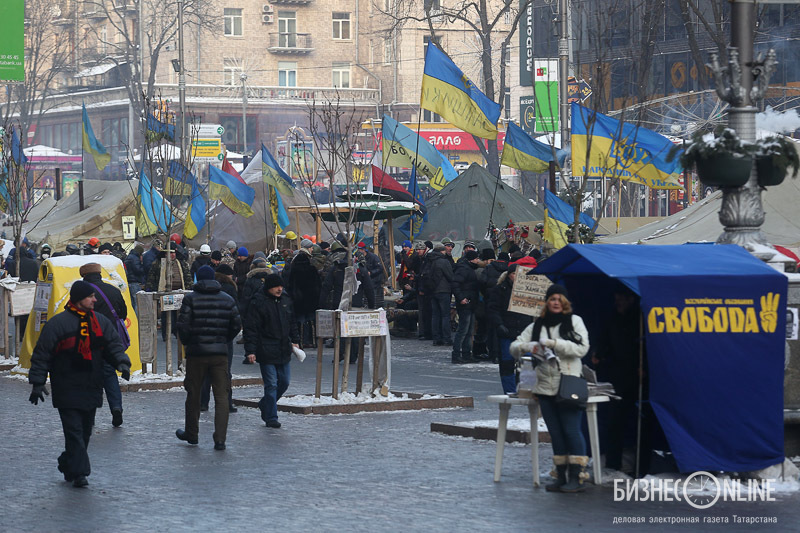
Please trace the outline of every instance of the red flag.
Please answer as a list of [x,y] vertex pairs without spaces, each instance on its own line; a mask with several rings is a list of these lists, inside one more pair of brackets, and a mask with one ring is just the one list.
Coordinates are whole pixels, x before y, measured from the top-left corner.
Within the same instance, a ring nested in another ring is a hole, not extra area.
[[393,178],[374,165],[372,165],[372,179],[373,189],[375,193],[387,195],[397,201],[414,202],[415,200],[413,196],[410,192]]
[[242,177],[238,173],[233,166],[227,159],[227,157],[224,157],[222,165],[221,170],[233,176],[239,180],[242,184],[246,184]]

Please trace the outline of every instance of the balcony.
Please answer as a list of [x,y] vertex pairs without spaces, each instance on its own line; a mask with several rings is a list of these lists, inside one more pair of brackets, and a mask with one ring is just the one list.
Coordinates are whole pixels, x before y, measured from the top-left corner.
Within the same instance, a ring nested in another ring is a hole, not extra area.
[[106,19],[106,14],[103,10],[94,10],[89,12],[85,12],[82,14],[82,18],[91,20],[98,21]]
[[275,54],[307,54],[313,51],[311,34],[307,33],[280,33],[276,32],[269,34],[269,44],[268,51]]
[[314,0],[271,0],[270,4],[289,5],[305,5],[309,4]]
[[114,0],[113,7],[117,12],[134,13],[138,13],[138,9],[136,4],[134,0]]

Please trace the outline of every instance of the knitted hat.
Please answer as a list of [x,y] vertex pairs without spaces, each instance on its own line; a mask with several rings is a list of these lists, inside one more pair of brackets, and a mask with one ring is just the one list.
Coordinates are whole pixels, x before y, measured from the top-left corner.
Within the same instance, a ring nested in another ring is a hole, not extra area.
[[425,243],[421,241],[416,241],[413,246],[415,250],[422,250],[426,249],[426,247]]
[[556,294],[560,294],[567,298],[568,298],[568,294],[566,288],[559,284],[552,284],[548,289],[546,293],[546,298],[544,299],[549,299],[552,295]]
[[477,250],[477,247],[473,241],[466,241],[464,244],[464,248],[470,248],[470,247]]
[[433,251],[438,252],[444,252],[445,250],[445,246],[442,244],[438,244],[434,246]]
[[283,280],[279,274],[269,274],[264,281],[264,290],[268,290],[275,287],[283,286]]
[[256,251],[254,254],[254,259],[264,259],[266,262],[267,258],[266,254],[262,251]]
[[402,242],[402,247],[406,247],[411,248],[412,246],[412,244],[410,240],[406,240]]
[[102,269],[101,265],[97,263],[88,263],[81,266],[79,270],[79,274],[83,277],[91,273],[101,273]]
[[467,261],[471,261],[479,258],[479,253],[475,250],[467,250],[463,255],[463,257],[465,257]]
[[238,248],[237,255],[240,256],[246,257],[249,256],[249,253],[246,247],[243,246]]
[[88,283],[81,280],[76,280],[73,284],[70,290],[70,301],[76,303],[90,296],[95,292],[93,287]]
[[255,258],[251,264],[250,269],[251,271],[260,268],[266,268],[268,263],[266,259],[262,258]]
[[214,279],[214,269],[207,265],[204,265],[197,270],[196,275],[198,281],[203,280],[210,280]]
[[497,257],[497,260],[500,261],[508,262],[510,259],[509,253],[505,252],[500,252]]
[[222,259],[222,255],[220,251],[216,250],[211,253],[211,258],[212,260],[221,261]]
[[216,272],[224,275],[228,275],[232,276],[234,273],[233,269],[227,264],[221,264],[217,267]]
[[300,244],[301,248],[309,248],[313,246],[313,242],[311,240],[307,239],[303,239]]
[[331,246],[328,242],[324,241],[321,241],[319,244],[320,248],[323,250],[329,249]]
[[236,248],[236,244],[234,241],[230,240],[229,240],[226,245],[226,248],[231,249]]
[[480,258],[485,261],[487,260],[491,260],[495,259],[495,255],[494,251],[490,248],[486,248],[480,251]]
[[113,250],[113,246],[109,243],[104,243],[99,247],[99,251],[101,252],[105,250],[109,250],[109,251]]
[[434,246],[433,245],[432,241],[424,241],[425,246],[429,249],[433,249]]

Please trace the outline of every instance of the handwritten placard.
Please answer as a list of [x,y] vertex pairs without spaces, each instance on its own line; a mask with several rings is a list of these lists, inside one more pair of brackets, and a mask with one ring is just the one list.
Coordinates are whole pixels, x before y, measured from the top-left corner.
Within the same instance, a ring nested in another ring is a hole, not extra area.
[[533,316],[539,316],[545,304],[545,297],[547,290],[551,284],[550,280],[544,275],[539,275],[527,276],[532,267],[526,267],[518,266],[516,270],[516,276],[512,289],[512,293],[509,303],[508,311]]
[[36,283],[21,283],[16,286],[15,291],[10,291],[11,311],[11,316],[24,316],[29,314],[33,308],[36,291]]
[[334,338],[334,320],[336,311],[332,310],[321,310],[316,310],[316,335],[320,338]]
[[136,294],[137,302],[137,311],[136,311],[138,322],[140,360],[144,363],[151,363],[154,361],[156,346],[156,327],[157,317],[156,302],[153,298],[151,293],[146,293],[142,292]]
[[340,329],[342,337],[358,337],[379,336],[388,335],[388,323],[386,319],[386,315],[383,309],[371,311],[356,311],[342,312],[341,316]]

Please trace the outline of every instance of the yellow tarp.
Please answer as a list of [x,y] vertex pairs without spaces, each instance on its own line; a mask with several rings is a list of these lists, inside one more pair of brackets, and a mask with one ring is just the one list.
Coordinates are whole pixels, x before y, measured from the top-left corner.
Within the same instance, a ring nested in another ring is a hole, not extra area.
[[[138,321],[132,307],[125,269],[121,260],[110,255],[90,255],[88,256],[74,256],[56,257],[48,259],[40,266],[37,285],[50,284],[50,296],[48,301],[35,301],[27,323],[19,358],[19,368],[30,369],[30,359],[43,325],[49,318],[63,311],[69,298],[69,291],[74,281],[81,279],[79,272],[80,267],[89,263],[99,263],[102,267],[101,273],[103,281],[119,288],[127,305],[128,313],[126,324],[131,341],[131,345],[126,352],[131,360],[131,373],[142,371],[139,353]],[[41,293],[41,289],[37,289],[37,294]],[[47,309],[43,311],[45,304]]]

